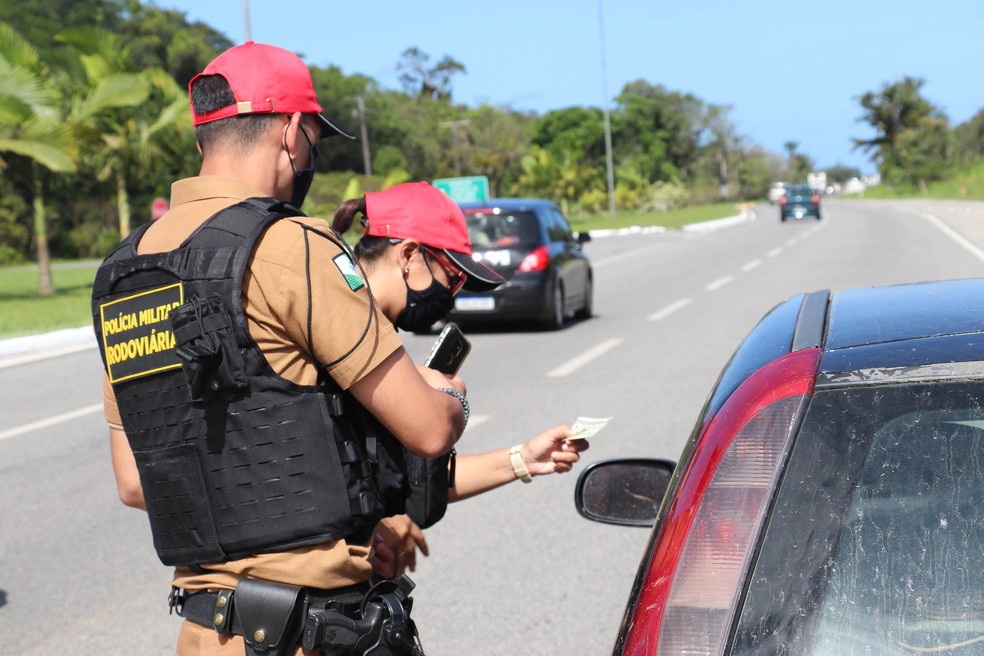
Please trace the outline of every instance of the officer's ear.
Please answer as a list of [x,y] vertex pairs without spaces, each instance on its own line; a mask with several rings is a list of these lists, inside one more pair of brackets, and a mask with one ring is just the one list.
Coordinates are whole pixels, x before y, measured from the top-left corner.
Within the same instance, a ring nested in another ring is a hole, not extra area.
[[420,253],[420,243],[413,239],[405,239],[396,245],[397,257],[400,268],[404,274],[409,273],[409,268],[411,259]]

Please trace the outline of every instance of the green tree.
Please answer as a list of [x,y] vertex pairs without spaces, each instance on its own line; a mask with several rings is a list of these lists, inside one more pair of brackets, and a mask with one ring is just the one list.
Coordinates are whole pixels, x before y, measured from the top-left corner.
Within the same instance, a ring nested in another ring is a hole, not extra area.
[[187,97],[169,74],[161,69],[145,69],[139,72],[132,71],[132,62],[126,49],[113,34],[94,28],[74,28],[58,34],[58,40],[71,46],[77,55],[81,74],[71,76],[70,88],[74,98],[68,120],[76,130],[86,151],[85,155],[95,163],[99,178],[114,180],[120,238],[129,234],[131,221],[130,181],[136,174],[146,175],[159,162],[163,160],[182,129],[191,130],[187,115]]
[[[0,22],[0,152],[27,159],[26,165],[18,168],[26,173],[25,187],[30,196],[33,214],[33,234],[39,270],[39,294],[49,295],[55,292],[51,275],[46,206],[44,201],[46,179],[49,172],[61,173],[75,171],[77,152],[75,133],[63,119],[63,101],[56,87],[47,83],[54,74],[41,59],[36,49],[18,35],[10,25]],[[10,163],[0,158],[0,169],[7,169]]]
[[452,95],[452,80],[457,75],[467,73],[464,65],[451,57],[446,55],[434,65],[430,65],[430,56],[416,47],[410,47],[403,52],[397,67],[400,81],[407,95],[414,95],[424,98],[450,100]]
[[798,150],[799,143],[795,141],[787,141],[784,145],[787,155],[786,170],[785,175],[786,179],[796,184],[805,184],[809,173],[813,171],[815,167],[814,161],[808,156]]
[[[870,124],[876,135],[869,139],[854,138],[854,147],[862,149],[870,155],[871,161],[877,163],[879,171],[885,180],[910,180],[918,177],[913,170],[908,169],[908,165],[917,165],[925,172],[927,164],[919,156],[912,161],[913,147],[912,140],[916,135],[906,134],[910,131],[924,131],[928,129],[926,119],[946,122],[945,118],[937,108],[921,95],[921,89],[924,83],[922,79],[906,76],[900,81],[884,85],[880,92],[867,92],[860,97],[859,101],[864,111],[859,120]],[[911,161],[907,162],[903,152],[903,142],[908,145],[904,149]],[[942,163],[937,162],[935,166],[939,167]]]
[[927,183],[942,178],[947,169],[949,138],[949,127],[946,120],[938,117],[928,116],[921,118],[915,127],[905,130],[899,137],[896,148],[896,156],[900,166],[892,171],[890,181],[903,184],[917,184],[923,194],[927,193]]
[[530,133],[533,120],[532,115],[487,105],[483,105],[467,112],[467,138],[462,151],[464,170],[474,175],[488,176],[492,193],[496,195],[515,184],[522,172],[521,159],[531,143]]
[[613,144],[616,158],[622,167],[630,163],[636,167],[644,178],[650,182],[688,177],[700,154],[701,142],[709,126],[708,109],[704,102],[692,95],[671,91],[660,85],[654,85],[644,80],[636,80],[625,85],[616,100],[617,104],[612,119]]
[[738,176],[740,181],[739,197],[746,200],[766,197],[769,188],[772,183],[783,178],[784,165],[780,157],[757,146],[741,150],[737,155]]
[[137,0],[117,0],[123,8],[119,30],[113,30],[127,51],[132,66],[130,70],[163,69],[169,72],[181,89],[186,89],[192,77],[197,74],[218,54],[234,45],[224,34],[203,23],[189,23],[184,13],[160,8]]
[[972,164],[981,161],[984,150],[984,108],[969,120],[955,127],[953,131],[953,137],[955,153],[954,154],[956,162],[960,164]]

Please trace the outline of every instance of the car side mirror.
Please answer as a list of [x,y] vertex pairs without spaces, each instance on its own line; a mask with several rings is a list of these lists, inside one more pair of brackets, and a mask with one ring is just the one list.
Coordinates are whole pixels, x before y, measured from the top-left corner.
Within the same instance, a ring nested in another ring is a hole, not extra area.
[[610,524],[646,527],[653,525],[676,466],[673,461],[654,459],[615,459],[593,463],[584,469],[579,476],[575,489],[575,506],[580,515],[592,521]]
[[582,245],[587,242],[591,241],[591,236],[589,232],[579,232],[577,235],[577,242]]

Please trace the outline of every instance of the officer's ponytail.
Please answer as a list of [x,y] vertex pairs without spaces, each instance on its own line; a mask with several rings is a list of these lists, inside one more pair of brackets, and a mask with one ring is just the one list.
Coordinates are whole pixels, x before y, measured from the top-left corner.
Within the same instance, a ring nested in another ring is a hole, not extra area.
[[[365,196],[355,199],[343,201],[334,214],[331,225],[334,230],[340,234],[344,234],[352,228],[356,215],[361,214],[366,217]],[[354,251],[357,257],[366,264],[370,264],[383,255],[388,248],[392,245],[390,240],[384,237],[369,236],[363,235],[355,246]],[[363,227],[366,222],[363,218]]]

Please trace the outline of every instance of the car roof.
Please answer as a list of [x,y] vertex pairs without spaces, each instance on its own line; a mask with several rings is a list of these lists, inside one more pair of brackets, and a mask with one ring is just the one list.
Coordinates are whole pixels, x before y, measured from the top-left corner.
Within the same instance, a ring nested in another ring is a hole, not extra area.
[[965,279],[865,288],[842,291],[834,295],[830,307],[827,325],[826,350],[958,334],[978,334],[984,331],[984,279]]
[[886,383],[898,368],[984,361],[984,279],[963,279],[866,288],[842,291],[833,296],[827,313],[821,373],[844,371],[881,371],[877,374],[867,373],[872,383],[878,380]]
[[492,198],[482,202],[467,202],[459,203],[459,206],[464,210],[492,209],[497,208],[514,211],[535,209],[547,207],[557,207],[553,201],[547,199],[535,198]]
[[892,383],[917,378],[984,377],[984,278],[907,284],[846,290],[832,294],[827,290],[796,295],[776,305],[744,339],[723,371],[707,405],[715,412],[739,385],[760,367],[793,351],[817,347],[823,351],[817,379],[818,386]]

